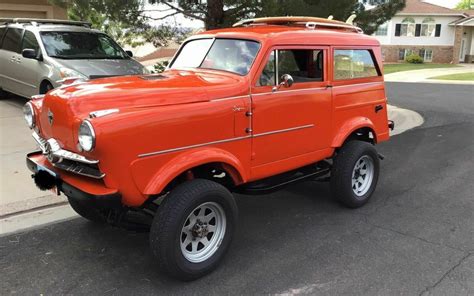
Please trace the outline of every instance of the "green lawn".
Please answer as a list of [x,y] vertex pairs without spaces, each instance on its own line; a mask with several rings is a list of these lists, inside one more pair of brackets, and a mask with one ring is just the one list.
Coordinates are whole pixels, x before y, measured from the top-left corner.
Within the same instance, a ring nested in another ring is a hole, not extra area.
[[451,80],[470,81],[474,81],[474,72],[468,72],[466,73],[460,73],[456,74],[444,75],[432,77],[428,78],[430,79]]
[[431,63],[417,64],[403,63],[400,63],[396,64],[384,64],[384,74],[388,74],[397,72],[413,70],[425,69],[438,68],[445,68],[460,67],[460,66],[453,64],[439,64]]

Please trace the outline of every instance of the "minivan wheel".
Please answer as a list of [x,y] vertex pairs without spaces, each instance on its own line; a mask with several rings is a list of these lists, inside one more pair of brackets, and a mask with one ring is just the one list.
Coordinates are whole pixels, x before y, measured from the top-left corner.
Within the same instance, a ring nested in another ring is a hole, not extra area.
[[334,159],[333,167],[331,173],[331,190],[334,197],[346,206],[352,208],[362,207],[370,198],[375,190],[379,174],[379,160],[378,155],[373,145],[369,143],[360,141],[350,141],[341,148]]
[[150,235],[150,246],[154,255],[158,260],[160,268],[165,274],[178,279],[186,281],[194,280],[207,274],[216,268],[228,249],[234,232],[237,216],[237,206],[231,193],[224,186],[212,181],[201,179],[196,179],[183,183],[172,190],[159,207],[151,226]]

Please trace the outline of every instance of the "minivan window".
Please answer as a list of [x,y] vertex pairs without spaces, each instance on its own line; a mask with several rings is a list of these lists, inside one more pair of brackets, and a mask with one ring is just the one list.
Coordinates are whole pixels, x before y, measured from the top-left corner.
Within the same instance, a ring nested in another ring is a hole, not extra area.
[[374,60],[373,56],[370,51],[365,49],[349,50],[335,50],[334,57],[334,78],[337,80],[360,78],[372,77],[379,76]]
[[0,48],[2,48],[2,46],[4,34],[6,31],[6,27],[0,27]]
[[23,29],[15,28],[8,28],[5,37],[4,37],[2,49],[15,52],[19,52],[20,48],[21,34],[22,36]]
[[23,39],[21,49],[33,49],[36,51],[40,50],[39,49],[39,45],[35,36],[34,33],[30,32],[31,31],[26,31],[23,37]]
[[122,48],[109,37],[107,35],[93,32],[73,32],[43,31],[40,34],[47,53],[51,57],[63,59],[129,59],[128,55],[124,52]]

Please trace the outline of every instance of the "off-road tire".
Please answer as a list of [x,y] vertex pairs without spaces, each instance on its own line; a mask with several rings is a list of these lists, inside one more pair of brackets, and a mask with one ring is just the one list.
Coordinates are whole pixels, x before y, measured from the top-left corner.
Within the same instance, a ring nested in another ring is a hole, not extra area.
[[[337,153],[334,159],[333,166],[331,172],[331,177],[330,184],[333,197],[346,206],[350,208],[357,208],[363,206],[370,198],[375,190],[378,179],[380,166],[379,161],[378,154],[372,144],[366,142],[354,140],[346,143]],[[364,156],[368,157],[372,161],[373,167],[373,174],[371,183],[367,190],[363,195],[359,196],[354,192],[352,181],[353,176],[353,172],[357,162]]]
[[[174,188],[164,200],[158,209],[151,226],[150,234],[150,245],[152,252],[159,262],[159,266],[162,272],[174,278],[185,281],[193,280],[201,277],[209,273],[215,269],[223,258],[230,245],[236,225],[238,212],[236,203],[231,193],[223,186],[215,182],[203,179],[195,179],[181,184]],[[198,263],[194,263],[185,258],[181,249],[182,229],[188,217],[198,206],[211,202],[218,204],[224,210],[226,222],[225,232],[220,244],[214,254],[206,260]]]
[[106,217],[102,214],[101,214],[99,210],[91,205],[89,205],[86,203],[81,203],[73,199],[68,197],[69,203],[75,212],[84,218],[91,221],[95,223],[101,223],[101,224],[106,222]]

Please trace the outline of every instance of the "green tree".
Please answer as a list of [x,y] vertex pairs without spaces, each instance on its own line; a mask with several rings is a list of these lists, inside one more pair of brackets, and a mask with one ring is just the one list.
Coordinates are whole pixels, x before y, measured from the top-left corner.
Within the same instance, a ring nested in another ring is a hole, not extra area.
[[134,46],[139,45],[145,42],[151,42],[156,46],[166,46],[169,40],[176,38],[178,42],[183,39],[188,35],[190,30],[164,25],[154,27],[149,24],[150,18],[145,13],[143,0],[49,0],[50,3],[67,8],[69,20],[76,20],[87,21],[91,23],[93,27],[102,31],[109,35],[122,45],[127,44]]
[[366,10],[363,4],[357,0],[340,0],[336,1],[318,0],[214,0],[200,1],[178,0],[178,5],[162,0],[149,0],[150,3],[162,3],[167,6],[171,11],[169,16],[181,14],[189,18],[203,21],[205,25],[206,29],[211,29],[227,27],[240,20],[251,17],[276,16],[315,16],[327,18],[331,14],[335,19],[342,20],[346,20],[350,15],[355,13],[357,15],[356,22],[367,34],[372,34],[379,26],[387,21],[400,10],[404,8],[406,0],[397,0],[383,1],[375,8],[370,10]]
[[465,10],[474,9],[474,1],[470,0],[461,0],[456,6],[455,8],[459,10]]

